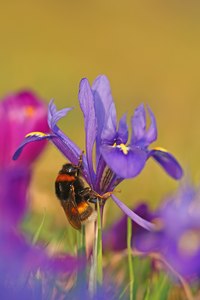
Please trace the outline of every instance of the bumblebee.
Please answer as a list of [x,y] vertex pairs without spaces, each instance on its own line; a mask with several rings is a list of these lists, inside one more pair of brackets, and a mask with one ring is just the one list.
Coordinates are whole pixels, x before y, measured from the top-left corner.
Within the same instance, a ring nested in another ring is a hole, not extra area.
[[97,198],[93,191],[88,187],[85,187],[82,179],[80,175],[81,164],[77,165],[78,166],[68,163],[63,165],[62,169],[59,172],[55,182],[55,190],[57,198],[59,199],[69,222],[75,229],[80,230],[82,224],[96,219],[96,213],[93,209],[89,202],[95,203],[97,200]]

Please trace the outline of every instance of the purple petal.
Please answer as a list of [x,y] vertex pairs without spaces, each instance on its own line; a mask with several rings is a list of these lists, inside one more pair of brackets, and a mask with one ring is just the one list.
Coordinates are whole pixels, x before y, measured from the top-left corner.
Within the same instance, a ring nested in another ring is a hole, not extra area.
[[142,227],[150,231],[152,231],[156,229],[156,226],[150,222],[147,221],[139,216],[130,209],[114,195],[112,194],[111,196],[114,201],[125,214],[129,217],[136,223]]
[[50,139],[54,136],[50,134],[46,134],[41,132],[32,132],[27,135],[24,140],[19,147],[18,147],[13,156],[13,160],[17,160],[22,152],[25,146],[26,146],[30,143],[32,142],[39,141],[47,139]]
[[118,135],[118,139],[120,139],[121,143],[126,144],[128,139],[128,127],[126,121],[126,114],[122,116],[119,122]]
[[116,109],[114,103],[112,103],[110,107],[109,112],[107,116],[107,120],[106,118],[105,123],[101,136],[101,139],[105,142],[109,144],[113,144],[116,137],[117,132],[117,126]]
[[179,179],[183,176],[183,172],[182,168],[178,162],[172,154],[168,152],[165,149],[158,147],[153,149],[148,153],[148,158],[151,156],[160,164],[169,175],[175,179]]
[[153,142],[157,139],[157,129],[156,120],[154,115],[150,108],[147,106],[151,121],[151,122],[150,126],[145,134],[145,138],[146,144],[147,146]]
[[86,153],[88,164],[91,181],[93,183],[94,183],[95,173],[94,174],[93,163],[93,148],[97,133],[97,125],[95,113],[93,95],[89,83],[87,79],[82,79],[80,83],[79,92],[79,98],[80,106],[84,115],[85,126],[86,138]]
[[[127,219],[128,217],[125,213],[122,217],[109,228],[105,231],[103,233],[103,249],[108,249],[114,251],[121,251],[127,248]],[[154,214],[150,212],[149,208],[146,203],[140,203],[136,208],[132,210],[135,213],[139,216],[148,221],[150,221],[154,219]],[[148,231],[133,221],[132,222],[132,236],[133,246],[135,249],[135,240],[138,240],[139,236],[143,235],[147,233],[150,234],[149,231]]]
[[111,105],[112,105],[113,101],[111,91],[110,84],[106,76],[105,75],[101,75],[97,77],[92,86],[92,90],[94,98],[94,103],[96,115],[97,124],[97,128],[96,149],[96,157],[97,165],[99,159],[100,153],[100,149],[99,149],[101,141],[101,134],[107,118],[108,113]]
[[147,156],[146,152],[138,148],[134,148],[127,150],[127,152],[125,155],[124,151],[117,146],[115,148],[114,146],[102,145],[101,150],[102,155],[107,164],[119,177],[124,178],[131,178],[137,176],[142,170],[145,164],[147,157]]
[[54,128],[57,122],[62,118],[71,110],[73,109],[71,108],[65,108],[61,110],[57,111],[56,107],[54,103],[54,100],[52,99],[49,104],[48,117],[48,122],[49,126],[53,132],[54,130]]
[[146,128],[146,116],[144,106],[142,103],[141,105],[136,108],[134,112],[134,114],[131,121],[132,125],[132,130],[131,145],[133,145],[135,144],[144,137],[145,132]]

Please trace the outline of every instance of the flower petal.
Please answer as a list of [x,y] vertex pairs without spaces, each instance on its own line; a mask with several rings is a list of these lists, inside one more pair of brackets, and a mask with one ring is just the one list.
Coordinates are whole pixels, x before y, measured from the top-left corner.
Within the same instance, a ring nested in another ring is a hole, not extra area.
[[142,139],[145,133],[146,127],[146,116],[144,106],[145,105],[141,104],[135,109],[134,114],[131,120],[132,128],[131,145],[133,145],[137,143],[138,141]]
[[119,122],[118,135],[118,139],[120,139],[121,143],[126,144],[128,139],[128,127],[126,121],[126,117],[127,117],[125,113],[121,118]]
[[109,109],[109,111],[106,121],[105,119],[105,124],[101,135],[101,139],[105,142],[109,144],[113,144],[116,137],[117,131],[117,125],[116,110],[115,105],[116,104],[112,103]]
[[157,130],[156,119],[153,113],[150,108],[150,107],[147,106],[148,111],[150,116],[151,123],[146,133],[145,132],[145,136],[146,146],[147,146],[153,142],[157,139]]
[[29,144],[30,142],[39,141],[47,139],[50,139],[54,136],[50,134],[46,134],[41,132],[33,132],[28,134],[27,134],[25,138],[19,147],[18,147],[13,156],[13,160],[17,160],[23,150],[25,146]]
[[127,150],[127,153],[124,153],[123,149],[122,149],[118,146],[101,145],[101,152],[103,157],[107,164],[119,177],[124,178],[131,178],[136,176],[140,173],[144,166],[147,158],[147,156],[146,152],[138,148],[134,148]]
[[111,196],[113,200],[125,214],[129,217],[136,223],[146,229],[150,231],[152,231],[156,229],[156,226],[150,222],[149,222],[145,220],[141,217],[135,213],[130,209],[114,195],[112,194]]
[[52,131],[54,131],[54,127],[55,127],[57,122],[62,118],[71,110],[73,109],[71,108],[65,108],[61,110],[57,111],[56,106],[54,103],[54,99],[51,99],[50,104],[49,102],[48,117],[48,121],[49,127],[50,127]]
[[96,163],[98,164],[100,153],[101,133],[105,124],[110,107],[111,106],[113,102],[110,85],[109,81],[105,75],[99,75],[95,80],[92,86],[92,90],[94,98],[94,105],[96,114],[97,126],[96,148]]
[[148,153],[148,158],[151,156],[160,164],[169,175],[175,179],[179,179],[183,176],[183,172],[182,168],[178,162],[173,155],[162,148],[158,147],[153,149]]
[[84,117],[85,124],[86,140],[86,153],[91,181],[93,183],[94,183],[95,173],[94,174],[93,163],[93,148],[97,133],[97,125],[94,106],[93,95],[89,83],[87,79],[82,79],[80,83],[79,92],[79,98],[80,106],[82,110]]

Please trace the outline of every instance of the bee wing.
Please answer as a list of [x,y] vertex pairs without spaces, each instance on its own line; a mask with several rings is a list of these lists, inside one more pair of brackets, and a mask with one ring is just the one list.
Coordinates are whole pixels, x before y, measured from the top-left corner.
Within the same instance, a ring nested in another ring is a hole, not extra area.
[[69,196],[67,200],[65,200],[61,201],[61,203],[66,215],[69,222],[75,229],[80,230],[81,228],[81,224],[80,215],[78,210],[77,205],[75,201],[75,195],[73,185],[70,189],[69,194]]

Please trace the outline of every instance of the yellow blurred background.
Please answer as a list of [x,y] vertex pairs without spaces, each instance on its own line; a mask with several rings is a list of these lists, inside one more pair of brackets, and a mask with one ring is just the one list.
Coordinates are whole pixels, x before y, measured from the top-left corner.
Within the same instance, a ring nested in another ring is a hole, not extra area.
[[[171,151],[179,160],[188,174],[197,184],[200,180],[200,147],[199,136],[200,126],[199,122],[200,100],[200,1],[189,0],[177,1],[161,1],[107,0],[96,1],[92,0],[24,1],[2,1],[0,13],[0,93],[1,97],[12,91],[29,88],[35,91],[48,102],[53,97],[58,108],[74,106],[75,110],[71,112],[66,119],[59,122],[62,129],[84,149],[84,140],[83,119],[79,108],[77,96],[78,92],[78,85],[81,78],[86,77],[92,82],[98,74],[106,74],[110,80],[119,118],[126,111],[130,117],[135,107],[141,102],[149,104],[156,116],[158,128],[158,139],[155,145],[164,147]],[[60,222],[65,222],[64,215],[54,195],[54,180],[61,165],[65,160],[54,147],[50,145],[37,164],[34,175],[32,208],[37,211],[42,211],[44,207],[51,214]],[[147,199],[152,207],[156,206],[166,194],[175,189],[180,184],[167,176],[155,162],[148,161],[146,168],[136,179],[130,180],[120,186],[121,192],[118,196],[130,206],[136,203],[141,199]],[[107,209],[108,214],[115,206],[110,199]],[[116,217],[121,213],[116,208]]]

